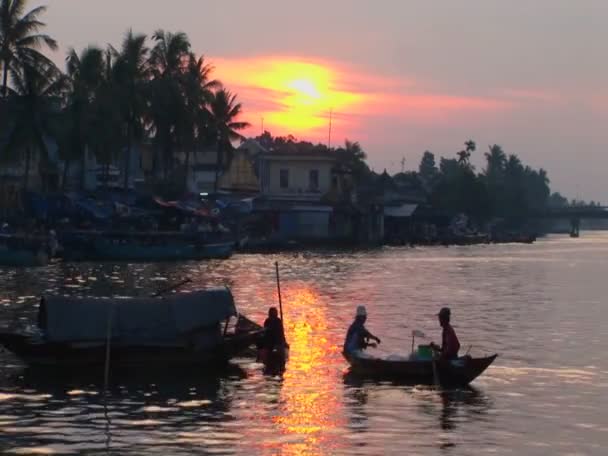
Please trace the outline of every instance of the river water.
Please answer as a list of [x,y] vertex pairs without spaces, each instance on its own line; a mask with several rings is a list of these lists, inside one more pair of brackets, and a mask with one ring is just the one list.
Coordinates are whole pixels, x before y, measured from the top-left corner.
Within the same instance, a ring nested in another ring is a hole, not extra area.
[[[268,306],[276,303],[274,260],[280,262],[287,337],[292,346],[290,359],[283,377],[263,375],[261,366],[249,359],[237,360],[237,367],[219,375],[177,372],[114,379],[106,402],[101,393],[101,380],[25,370],[12,355],[0,352],[0,454],[81,454],[150,455],[213,454],[318,455],[440,454],[459,455],[482,454],[545,455],[608,454],[608,324],[605,300],[608,292],[608,233],[586,232],[577,240],[553,235],[532,245],[501,245],[424,248],[390,248],[353,252],[316,251],[277,255],[237,255],[226,261],[171,264],[55,264],[42,269],[0,270],[0,325],[17,326],[33,319],[38,296],[43,293],[143,295],[186,277],[192,277],[192,286],[230,285],[241,311],[261,322]],[[453,322],[464,349],[475,355],[499,353],[496,363],[468,389],[450,391],[352,379],[340,354],[344,333],[359,302],[368,305],[368,328],[382,338],[381,353],[408,353],[412,329],[419,329],[439,342],[440,332],[434,315],[443,304],[452,306]]]

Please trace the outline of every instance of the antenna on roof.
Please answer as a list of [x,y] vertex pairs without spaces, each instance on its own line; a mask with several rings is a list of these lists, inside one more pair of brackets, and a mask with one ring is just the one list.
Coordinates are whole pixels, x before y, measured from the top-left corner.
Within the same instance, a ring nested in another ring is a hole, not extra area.
[[264,132],[264,118],[262,115],[261,120],[261,133],[263,136]]
[[331,147],[331,140],[332,126],[332,122],[333,108],[330,108],[329,115],[329,123],[328,142],[328,149],[332,148]]

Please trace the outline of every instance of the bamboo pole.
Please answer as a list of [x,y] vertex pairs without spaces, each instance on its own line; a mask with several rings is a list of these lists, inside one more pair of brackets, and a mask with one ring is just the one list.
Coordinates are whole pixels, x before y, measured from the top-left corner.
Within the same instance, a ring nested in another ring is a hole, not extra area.
[[282,321],[284,327],[282,299],[280,283],[279,266],[278,262],[279,261],[275,262],[276,276],[278,295],[279,305],[280,317]]

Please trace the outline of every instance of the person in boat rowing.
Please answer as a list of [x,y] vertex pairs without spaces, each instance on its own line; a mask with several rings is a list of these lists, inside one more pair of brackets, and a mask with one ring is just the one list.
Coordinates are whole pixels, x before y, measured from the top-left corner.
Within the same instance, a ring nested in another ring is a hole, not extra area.
[[381,340],[370,332],[364,327],[367,317],[366,307],[361,305],[357,307],[355,319],[349,328],[346,336],[343,349],[345,353],[350,353],[367,348],[367,346],[372,345],[367,341],[374,340],[380,345]]
[[279,317],[276,307],[270,307],[268,313],[268,318],[265,320],[264,325],[265,330],[263,342],[263,348],[271,351],[277,348],[288,348],[289,346],[286,340],[282,321]]
[[442,329],[442,345],[440,347],[433,343],[430,344],[432,349],[440,353],[440,359],[449,360],[457,359],[460,346],[459,341],[453,328],[450,323],[451,316],[451,312],[449,308],[443,307],[437,315]]

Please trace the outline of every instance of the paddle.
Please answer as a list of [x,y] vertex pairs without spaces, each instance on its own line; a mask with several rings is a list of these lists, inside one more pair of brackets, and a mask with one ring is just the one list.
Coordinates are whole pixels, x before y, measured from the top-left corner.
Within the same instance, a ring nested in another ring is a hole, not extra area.
[[278,261],[275,262],[276,276],[278,294],[279,308],[281,321],[282,321],[284,326],[282,300],[280,282],[279,267],[279,265]]
[[[281,324],[283,328],[283,334],[284,332],[284,326],[285,326],[283,314],[282,297],[280,283],[279,264],[277,260],[275,263],[276,276],[278,296],[279,306],[279,310],[280,314]],[[286,347],[285,345],[284,350],[286,350],[289,348],[289,344],[285,341]]]
[[104,362],[104,397],[107,397],[109,378],[110,365],[111,345],[112,323],[113,314],[114,310],[114,305],[112,304],[109,309],[108,312],[106,339],[105,364]]
[[437,361],[435,357],[435,355],[432,360],[433,374],[433,379],[435,387],[440,387],[440,382],[437,365]]
[[190,278],[186,278],[180,282],[169,286],[156,292],[156,293],[151,296],[154,297],[159,297],[163,295],[164,294],[177,289],[186,284],[191,282],[192,281]]

